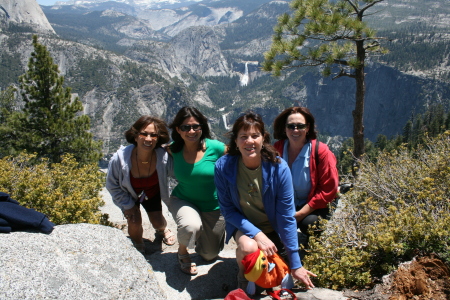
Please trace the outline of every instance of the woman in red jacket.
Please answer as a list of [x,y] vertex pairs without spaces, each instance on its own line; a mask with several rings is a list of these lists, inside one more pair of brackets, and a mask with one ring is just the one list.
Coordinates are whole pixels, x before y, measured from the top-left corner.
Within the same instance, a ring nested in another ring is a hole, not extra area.
[[291,107],[286,109],[278,115],[274,122],[274,138],[278,140],[274,145],[280,155],[288,164],[291,171],[293,181],[296,211],[295,217],[297,221],[297,224],[302,233],[308,235],[308,227],[318,221],[318,217],[325,218],[329,215],[328,203],[335,199],[338,189],[338,174],[336,166],[336,158],[326,144],[317,142],[317,133],[315,129],[315,120],[309,109],[302,107]]

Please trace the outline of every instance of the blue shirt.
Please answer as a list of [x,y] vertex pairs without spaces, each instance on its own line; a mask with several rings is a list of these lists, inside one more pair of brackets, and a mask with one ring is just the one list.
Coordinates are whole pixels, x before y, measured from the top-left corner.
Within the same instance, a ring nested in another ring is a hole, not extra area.
[[[273,163],[263,160],[261,165],[262,169],[262,200],[269,221],[273,228],[278,234],[285,247],[290,263],[291,269],[296,269],[302,267],[298,251],[297,223],[294,217],[295,211],[293,195],[292,180],[290,172],[286,162],[283,160],[279,163]],[[237,176],[239,157],[238,155],[234,156],[227,154],[217,160],[215,168],[215,179],[221,212],[225,219],[226,223],[227,243],[237,229],[252,239],[260,230],[246,218],[240,206],[240,199],[236,180]]]
[[[294,199],[296,207],[304,205],[307,202],[309,193],[311,189],[310,166],[311,147],[311,143],[309,140],[303,147],[290,168],[292,176],[294,192]],[[283,154],[283,158],[287,161],[289,161],[288,153],[289,139],[284,144]]]

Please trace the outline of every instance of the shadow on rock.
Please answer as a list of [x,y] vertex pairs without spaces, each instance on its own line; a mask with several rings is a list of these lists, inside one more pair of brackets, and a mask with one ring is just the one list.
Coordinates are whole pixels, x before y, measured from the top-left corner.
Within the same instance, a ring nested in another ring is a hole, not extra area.
[[208,262],[204,261],[198,254],[191,254],[192,261],[197,264],[198,275],[194,276],[190,276],[181,272],[177,259],[177,253],[156,253],[147,258],[152,267],[155,272],[161,272],[165,274],[166,282],[169,287],[179,292],[185,291],[189,294],[191,299],[206,299],[223,298],[227,295],[229,291],[235,288],[236,284],[237,265],[234,258],[224,258],[220,257],[214,261]]

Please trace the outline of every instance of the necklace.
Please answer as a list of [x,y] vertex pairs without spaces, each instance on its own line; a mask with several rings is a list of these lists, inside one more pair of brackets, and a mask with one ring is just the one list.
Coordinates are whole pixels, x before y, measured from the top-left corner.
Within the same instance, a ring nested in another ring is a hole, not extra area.
[[[137,156],[137,150],[136,148],[135,157],[136,161],[137,165],[136,163],[138,170],[138,174],[139,178],[141,178],[139,164]],[[153,157],[153,153],[152,151],[150,158],[150,165],[149,165],[147,177],[149,177],[150,173],[152,159]],[[141,162],[145,164],[149,163],[149,161],[148,161],[146,162]]]

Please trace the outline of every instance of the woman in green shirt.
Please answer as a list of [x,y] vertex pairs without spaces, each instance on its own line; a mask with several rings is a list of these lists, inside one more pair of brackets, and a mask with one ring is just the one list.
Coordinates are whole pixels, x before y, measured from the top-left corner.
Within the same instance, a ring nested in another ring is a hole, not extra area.
[[222,142],[211,140],[209,128],[206,117],[194,107],[182,107],[170,125],[173,142],[170,147],[170,151],[173,157],[174,171],[178,183],[171,195],[169,209],[177,224],[179,245],[178,252],[178,259],[182,271],[187,274],[193,275],[197,274],[196,264],[191,261],[188,249],[195,247],[195,251],[207,261],[215,259],[223,248],[224,243],[225,221],[220,212],[214,180],[214,172],[215,162],[226,152],[226,147]]

